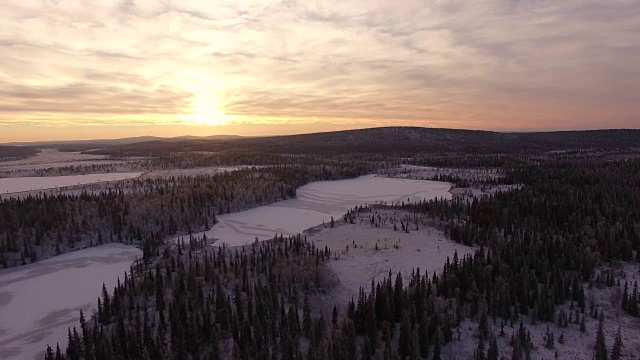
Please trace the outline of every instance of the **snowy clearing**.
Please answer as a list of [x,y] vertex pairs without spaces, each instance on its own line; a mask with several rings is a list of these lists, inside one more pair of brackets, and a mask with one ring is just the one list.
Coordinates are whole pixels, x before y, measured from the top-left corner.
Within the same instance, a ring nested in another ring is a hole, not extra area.
[[126,180],[124,179],[136,178],[141,176],[144,172],[132,172],[130,173],[106,173],[68,176],[42,177],[28,177],[6,178],[0,178],[0,194],[14,193],[27,191],[48,189],[104,182]]
[[[335,274],[338,286],[330,295],[330,299],[343,306],[353,298],[357,300],[360,286],[369,291],[372,279],[377,283],[387,277],[390,270],[394,280],[397,273],[401,272],[407,281],[412,271],[419,268],[421,273],[440,273],[448,257],[452,258],[456,250],[460,259],[476,250],[472,247],[450,241],[441,230],[429,226],[430,216],[417,216],[419,227],[415,231],[415,224],[411,223],[409,233],[402,231],[399,220],[414,219],[415,214],[378,207],[373,207],[359,213],[352,224],[343,220],[336,221],[333,229],[329,223],[310,229],[305,232],[308,241],[314,242],[316,246],[322,249],[329,246],[334,256],[329,266]],[[372,215],[375,219],[375,225],[370,220]],[[394,220],[398,229],[394,231]]]
[[[205,232],[208,238],[218,239],[217,244],[223,243],[232,246],[248,244],[257,238],[261,240],[272,238],[275,234],[294,235],[314,226],[330,221],[331,217],[340,218],[350,209],[358,205],[372,204],[379,202],[397,203],[408,200],[413,201],[438,197],[450,199],[452,195],[449,191],[452,184],[442,182],[400,179],[395,179],[368,175],[354,179],[334,181],[325,181],[310,183],[298,189],[296,198],[282,201],[244,211],[218,216],[218,223],[210,230]],[[202,232],[193,234],[193,236],[202,236]]]
[[17,360],[42,359],[48,343],[55,349],[56,343],[60,343],[61,349],[66,349],[67,333],[68,326],[78,326],[79,310],[84,310],[86,320],[96,308],[97,299],[101,294],[103,282],[111,292],[118,278],[122,279],[135,259],[141,255],[141,251],[134,247],[121,244],[109,244],[65,254],[33,264],[0,272],[0,358]]

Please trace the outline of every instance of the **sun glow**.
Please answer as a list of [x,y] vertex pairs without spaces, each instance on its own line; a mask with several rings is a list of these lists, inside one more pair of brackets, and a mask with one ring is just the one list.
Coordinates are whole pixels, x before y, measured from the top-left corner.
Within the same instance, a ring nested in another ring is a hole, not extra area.
[[228,116],[225,115],[221,108],[221,106],[217,99],[204,96],[197,96],[192,99],[192,102],[190,112],[185,116],[185,120],[192,124],[199,125],[223,125],[228,124],[229,120]]

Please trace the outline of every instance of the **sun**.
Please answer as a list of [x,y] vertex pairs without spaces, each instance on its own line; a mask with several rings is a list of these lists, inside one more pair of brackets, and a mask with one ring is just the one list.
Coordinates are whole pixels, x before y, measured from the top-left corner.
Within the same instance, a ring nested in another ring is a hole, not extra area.
[[192,99],[191,108],[188,114],[186,114],[186,120],[193,124],[200,125],[224,125],[228,123],[229,119],[221,109],[220,103],[214,98],[203,96],[196,96]]

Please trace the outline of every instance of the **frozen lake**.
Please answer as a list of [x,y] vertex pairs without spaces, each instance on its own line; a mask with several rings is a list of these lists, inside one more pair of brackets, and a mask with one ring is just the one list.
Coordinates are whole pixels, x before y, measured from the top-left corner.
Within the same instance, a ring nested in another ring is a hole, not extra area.
[[0,271],[0,359],[22,360],[43,359],[47,343],[54,347],[58,341],[62,350],[66,349],[68,327],[78,325],[79,309],[83,310],[87,319],[96,308],[98,297],[101,293],[103,282],[111,292],[117,283],[118,276],[121,281],[135,259],[141,255],[141,251],[135,247],[119,244],[108,244],[61,255],[33,264],[7,270]]
[[95,183],[112,181],[116,181],[139,177],[144,173],[140,172],[132,172],[130,173],[107,173],[65,176],[43,177],[27,177],[5,178],[0,178],[0,194],[15,193],[34,190],[40,190]]
[[[58,341],[62,349],[66,349],[67,327],[78,325],[79,310],[84,309],[87,319],[95,308],[104,282],[110,291],[141,252],[136,248],[120,244],[110,244],[65,254],[23,267],[0,271],[0,359],[41,359],[47,343],[54,347]],[[296,198],[287,200],[245,211],[218,216],[220,222],[207,232],[207,237],[220,239],[220,244],[239,245],[253,242],[257,236],[261,240],[271,238],[276,234],[294,235],[321,223],[330,221],[332,216],[337,220],[354,206],[374,203],[382,201],[393,203],[409,200],[413,201],[438,197],[451,198],[451,184],[440,182],[389,178],[371,175],[353,179],[310,183],[298,189]],[[103,177],[116,174],[99,174]]]
[[[223,243],[232,246],[250,243],[257,237],[261,240],[272,238],[275,234],[294,235],[319,224],[330,221],[332,216],[337,220],[343,216],[347,211],[357,205],[373,204],[380,201],[395,203],[409,200],[413,201],[438,197],[451,198],[450,189],[452,184],[441,182],[390,178],[367,175],[356,179],[316,182],[308,184],[298,189],[296,198],[267,205],[244,211],[218,216],[219,223],[206,232],[207,237],[218,239],[218,244]],[[193,235],[202,237],[202,232]]]

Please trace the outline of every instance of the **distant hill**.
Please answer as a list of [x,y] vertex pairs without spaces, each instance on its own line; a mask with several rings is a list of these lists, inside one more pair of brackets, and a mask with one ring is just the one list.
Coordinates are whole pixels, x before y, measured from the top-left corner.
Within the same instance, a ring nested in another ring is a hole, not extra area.
[[30,147],[4,146],[0,145],[0,161],[5,161],[25,158],[33,155],[38,151],[34,148]]
[[196,151],[277,154],[330,154],[334,155],[358,153],[382,153],[409,156],[418,153],[437,154],[450,153],[473,154],[492,154],[523,153],[554,151],[575,151],[591,149],[640,149],[640,130],[603,130],[513,133],[473,130],[412,127],[382,127],[374,128],[282,136],[256,137],[245,137],[233,135],[216,135],[203,137],[193,136],[183,136],[168,138],[149,136],[133,137],[117,139],[105,139],[74,141],[59,141],[24,143],[13,143],[0,149],[0,157],[10,158],[15,156],[22,157],[34,152],[35,148],[54,147],[64,151],[90,151],[91,153],[118,156],[159,156],[170,153]]
[[152,141],[164,141],[169,142],[199,139],[218,140],[225,140],[242,138],[238,135],[214,135],[210,136],[189,136],[167,137],[146,136],[132,137],[113,139],[74,140],[64,141],[47,141],[25,142],[14,142],[2,144],[8,146],[26,146],[53,147],[57,146],[92,145],[104,146],[109,145],[124,145]]
[[568,151],[572,150],[640,148],[640,130],[600,130],[524,133],[507,133],[487,131],[408,127],[384,127],[364,129],[294,135],[251,138],[240,137],[226,138],[201,138],[177,140],[169,142],[156,140],[136,143],[108,145],[91,153],[125,156],[155,156],[173,152],[200,151],[221,151],[254,152],[278,154],[338,154],[361,153],[390,153],[410,155],[416,153],[458,153],[481,154],[524,153],[546,151]]

